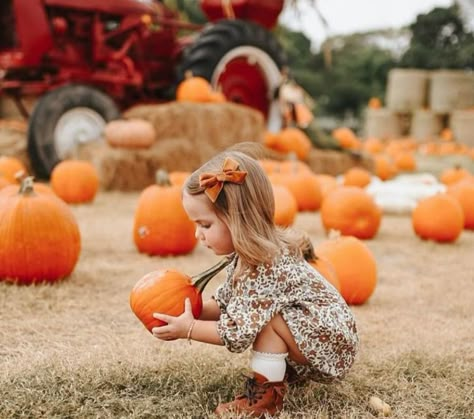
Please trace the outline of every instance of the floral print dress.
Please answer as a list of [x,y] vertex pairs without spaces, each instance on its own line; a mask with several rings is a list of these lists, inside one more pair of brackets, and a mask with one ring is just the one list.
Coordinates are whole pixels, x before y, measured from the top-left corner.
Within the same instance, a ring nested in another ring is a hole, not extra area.
[[288,363],[295,369],[299,376],[322,382],[328,382],[344,377],[354,362],[359,343],[355,320],[349,307],[336,289],[307,262],[302,258],[285,251],[274,264],[264,263],[253,269],[248,269],[238,278],[235,274],[238,258],[236,254],[227,269],[227,277],[224,283],[220,285],[213,296],[222,312],[217,323],[217,330],[225,346],[232,352],[242,352],[250,347],[263,327],[277,314],[281,314],[290,329],[299,349],[310,363],[306,365],[299,365],[287,358]]

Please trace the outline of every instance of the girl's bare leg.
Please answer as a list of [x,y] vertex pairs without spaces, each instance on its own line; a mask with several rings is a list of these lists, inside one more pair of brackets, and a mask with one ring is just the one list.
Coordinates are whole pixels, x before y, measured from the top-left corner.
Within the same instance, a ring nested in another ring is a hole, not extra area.
[[254,351],[269,353],[283,353],[288,352],[290,359],[299,364],[307,364],[308,362],[297,346],[292,334],[283,318],[280,314],[277,314],[261,331],[254,342],[253,347]]

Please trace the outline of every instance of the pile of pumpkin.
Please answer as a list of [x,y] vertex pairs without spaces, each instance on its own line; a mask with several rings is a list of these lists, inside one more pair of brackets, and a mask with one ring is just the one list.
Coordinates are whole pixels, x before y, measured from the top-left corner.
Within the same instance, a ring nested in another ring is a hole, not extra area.
[[[330,237],[317,245],[306,257],[325,278],[334,285],[349,304],[362,304],[368,300],[376,288],[377,276],[376,261],[364,241],[375,237],[381,224],[382,212],[364,188],[370,183],[372,174],[363,168],[351,168],[340,179],[324,174],[316,174],[303,162],[297,159],[277,161],[267,159],[259,161],[272,183],[275,197],[275,223],[282,226],[291,226],[299,212],[319,212],[323,227],[328,233],[333,230],[339,232],[339,237]],[[50,185],[34,182],[20,162],[14,158],[2,157],[0,161],[1,180],[8,184],[0,190],[0,233],[3,251],[0,257],[0,278],[23,284],[29,284],[45,281],[53,282],[70,275],[78,259],[80,251],[80,232],[68,204],[92,202],[99,188],[99,179],[93,166],[87,161],[66,160],[57,165],[52,173]],[[179,255],[191,253],[197,244],[194,232],[195,226],[188,218],[181,204],[181,188],[189,172],[158,172],[156,184],[148,186],[139,195],[134,218],[133,238],[139,252],[154,255]],[[421,238],[444,242],[456,241],[463,229],[474,229],[474,176],[465,169],[453,168],[444,171],[440,179],[447,187],[447,192],[422,199],[412,213],[413,231]],[[195,284],[192,278],[179,272],[170,270],[151,274],[139,281],[131,294],[131,302],[138,311],[145,306],[143,301],[158,298],[162,293],[153,291],[153,287],[138,286],[144,282],[169,284],[170,277],[181,279],[170,281],[183,291],[182,297],[190,290],[196,294],[193,307],[199,312],[200,296],[205,280]],[[204,276],[207,280],[218,271],[217,267]],[[44,263],[54,259],[54,264]],[[356,259],[358,264],[349,263]]]

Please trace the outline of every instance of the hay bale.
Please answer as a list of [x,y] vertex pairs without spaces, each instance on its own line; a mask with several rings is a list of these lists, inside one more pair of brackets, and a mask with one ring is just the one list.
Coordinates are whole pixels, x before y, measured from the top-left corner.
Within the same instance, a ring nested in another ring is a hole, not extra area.
[[429,109],[417,109],[413,114],[410,131],[410,136],[420,141],[432,141],[438,138],[443,126],[442,116]]
[[0,155],[18,158],[18,159],[22,161],[26,168],[31,174],[31,165],[27,149],[27,123],[23,120],[16,120],[0,119]]
[[142,150],[128,150],[112,147],[102,141],[88,143],[83,145],[76,150],[74,157],[91,161],[98,170],[102,188],[106,190],[116,189],[125,191],[140,190],[155,182],[155,173],[158,169],[186,171],[192,171],[219,152],[242,141],[261,142],[265,129],[264,120],[260,113],[245,106],[233,104],[204,104],[174,103],[155,105],[143,105],[132,108],[124,113],[124,117],[145,119],[152,123],[156,131],[156,142],[151,148]]
[[470,147],[474,147],[474,110],[456,110],[451,113],[449,120],[449,125],[457,142],[470,146]]
[[144,119],[152,123],[156,132],[156,141],[172,138],[187,138],[197,145],[207,144],[212,146],[215,150],[221,150],[241,141],[260,141],[266,128],[263,116],[257,111],[249,107],[233,103],[199,103],[171,102],[166,104],[148,105],[139,105],[124,112],[123,117],[128,118],[137,118]]
[[427,70],[395,68],[389,71],[385,100],[387,108],[397,112],[410,112],[425,106],[427,102],[429,79],[430,74]]
[[369,155],[362,153],[343,151],[312,149],[309,154],[307,163],[313,172],[320,174],[327,174],[335,176],[342,174],[352,167],[362,167],[372,172],[374,171],[374,163],[373,158]]
[[366,114],[364,124],[364,136],[367,138],[378,138],[384,140],[395,138],[399,137],[402,133],[402,125],[400,117],[395,111],[387,108],[372,109],[368,108]]
[[474,75],[470,72],[462,70],[440,70],[432,72],[429,94],[429,98],[430,108],[436,112],[441,113],[449,113],[454,110],[468,108],[474,106]]

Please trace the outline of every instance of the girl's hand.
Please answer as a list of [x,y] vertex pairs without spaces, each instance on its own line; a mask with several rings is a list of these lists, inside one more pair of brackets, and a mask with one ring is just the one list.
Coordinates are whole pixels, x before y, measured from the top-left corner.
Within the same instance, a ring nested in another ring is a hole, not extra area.
[[159,313],[153,313],[153,317],[167,323],[166,325],[152,328],[152,335],[161,340],[169,341],[187,337],[188,330],[194,318],[192,311],[192,307],[189,298],[186,298],[184,313],[177,317]]

